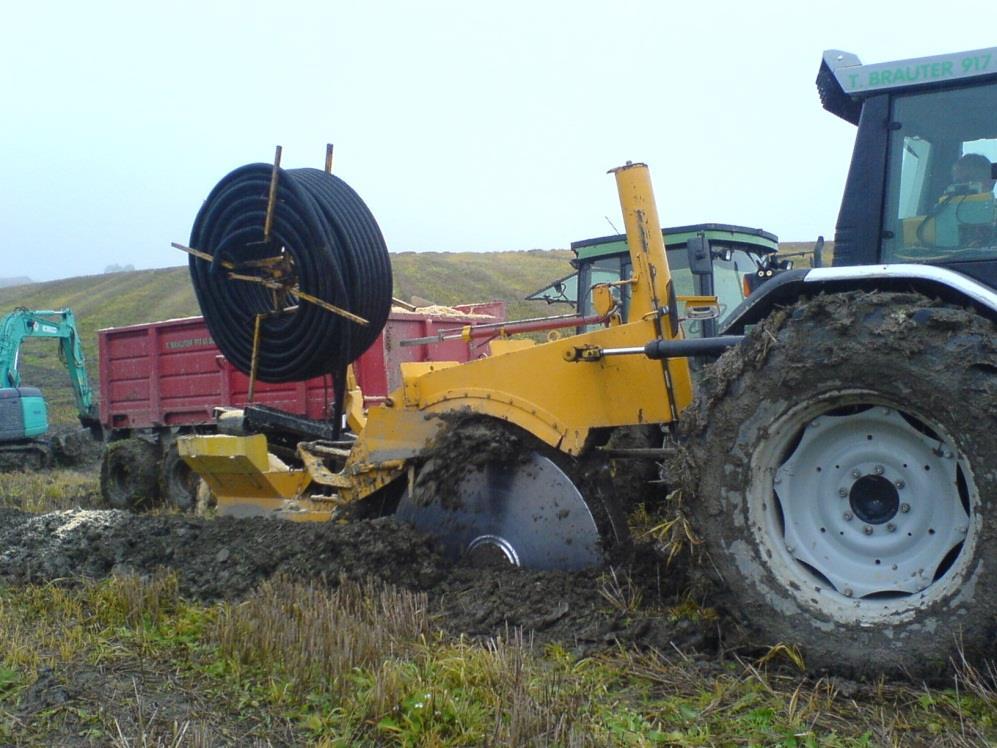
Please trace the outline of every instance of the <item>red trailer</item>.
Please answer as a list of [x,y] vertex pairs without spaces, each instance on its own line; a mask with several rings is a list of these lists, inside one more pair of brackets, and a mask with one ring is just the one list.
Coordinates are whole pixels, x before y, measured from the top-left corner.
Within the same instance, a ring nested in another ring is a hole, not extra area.
[[[214,409],[218,407],[244,407],[248,400],[249,378],[230,364],[218,350],[202,317],[190,317],[102,330],[98,331],[100,417],[109,441],[102,460],[101,487],[108,504],[122,508],[162,499],[185,508],[193,502],[194,487],[186,466],[177,456],[173,438],[179,433],[209,432],[215,429]],[[477,323],[505,320],[505,302],[490,302],[446,308],[406,311],[395,307],[378,339],[353,365],[367,405],[376,405],[401,384],[399,363],[413,361],[468,361],[486,354],[488,346],[476,341],[450,340],[433,345],[400,346],[401,340],[433,336],[441,330]],[[334,397],[330,375],[300,382],[275,384],[256,382],[253,403],[322,422],[331,417]]]

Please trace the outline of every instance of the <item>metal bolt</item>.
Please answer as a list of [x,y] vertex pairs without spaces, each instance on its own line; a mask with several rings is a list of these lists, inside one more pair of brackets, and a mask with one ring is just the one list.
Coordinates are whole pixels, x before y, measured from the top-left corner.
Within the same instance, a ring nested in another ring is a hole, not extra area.
[[881,465],[877,465],[874,467],[874,471],[876,475],[882,475],[884,472],[884,467]]
[[791,554],[793,553],[795,549],[792,545],[787,544],[786,547],[786,551]]
[[851,476],[856,479],[861,477],[862,475],[861,471],[856,468],[851,471]]
[[819,420],[815,419],[816,420],[811,421],[809,425],[812,427],[815,427],[819,425]]
[[777,475],[777,476],[774,477],[774,484],[778,484],[781,483],[781,477]]
[[954,456],[953,452],[949,451],[946,451],[944,456],[948,459],[952,459]]
[[852,589],[846,587],[843,591],[844,596],[851,598],[854,594]]
[[872,535],[873,533],[873,527],[867,525],[863,527],[863,531],[865,535]]
[[838,489],[838,496],[844,498],[848,496],[848,491],[846,488],[842,487]]
[[891,522],[886,525],[887,530],[892,533],[893,532],[895,532],[897,528],[895,524]]
[[846,511],[843,515],[843,519],[846,521],[851,521],[853,518],[852,512]]
[[896,482],[895,480],[895,485],[897,489],[901,489],[905,488],[906,484],[904,480],[900,479],[899,478]]
[[902,513],[906,513],[910,511],[911,506],[907,503],[902,503],[900,506],[900,510]]

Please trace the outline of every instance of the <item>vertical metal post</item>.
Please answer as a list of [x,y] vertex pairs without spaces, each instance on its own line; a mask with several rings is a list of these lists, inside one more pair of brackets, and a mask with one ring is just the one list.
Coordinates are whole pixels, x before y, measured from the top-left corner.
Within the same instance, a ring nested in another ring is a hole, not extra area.
[[333,157],[333,144],[329,143],[326,147],[325,172],[332,175]]
[[[630,163],[612,170],[616,179],[632,265],[634,284],[632,288],[630,320],[650,315],[658,316],[669,303],[669,288],[671,277],[659,219],[652,189],[648,167],[641,163]],[[671,325],[666,325],[663,334],[671,339]],[[666,312],[674,317],[676,310],[667,307]]]
[[268,199],[264,227],[264,241],[266,242],[270,240],[277,190],[279,172],[282,153],[282,147],[277,145],[275,151],[275,155],[269,190]]
[[[616,179],[632,265],[633,281],[628,322],[633,323],[640,318],[652,321],[655,337],[666,340],[683,337],[678,321],[674,289],[648,168],[645,164],[628,162],[625,166],[611,170]],[[691,390],[688,361],[684,359],[664,359],[662,363],[662,372],[668,396],[671,421],[676,421],[679,413],[678,393],[675,385],[676,379],[682,384],[682,400],[691,399]]]
[[254,332],[252,353],[251,360],[251,367],[247,400],[248,404],[254,401],[255,386],[258,364],[259,349],[261,330],[261,322],[264,316],[263,314],[256,314],[254,324]]

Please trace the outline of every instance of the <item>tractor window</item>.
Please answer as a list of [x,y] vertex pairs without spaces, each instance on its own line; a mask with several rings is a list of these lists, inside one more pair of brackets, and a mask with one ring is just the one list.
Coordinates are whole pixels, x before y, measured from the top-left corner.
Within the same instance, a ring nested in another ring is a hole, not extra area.
[[895,96],[892,117],[895,129],[891,133],[884,220],[884,260],[938,262],[989,259],[997,257],[997,206],[994,195],[997,155],[997,84]]
[[[593,313],[592,294],[592,287],[598,283],[617,282],[630,276],[629,255],[621,254],[601,258],[582,264],[579,269],[577,282],[578,304],[577,311],[579,315],[585,316]],[[616,286],[616,291],[621,302],[625,313],[629,303],[629,286]],[[586,329],[598,329],[599,325],[586,327]]]
[[729,259],[726,255],[714,260],[714,290],[720,305],[720,315],[717,320],[718,326],[722,326],[726,321],[729,315],[745,298],[744,276],[754,274],[758,268],[758,262],[756,256],[742,250],[735,250],[730,251]]

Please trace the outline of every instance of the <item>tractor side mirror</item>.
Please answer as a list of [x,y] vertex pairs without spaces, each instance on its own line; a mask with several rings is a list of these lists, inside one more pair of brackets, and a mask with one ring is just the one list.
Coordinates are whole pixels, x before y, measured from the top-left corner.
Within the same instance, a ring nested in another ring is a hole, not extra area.
[[712,275],[712,261],[710,244],[705,236],[699,235],[690,238],[687,243],[688,261],[689,267],[692,273],[698,275]]

